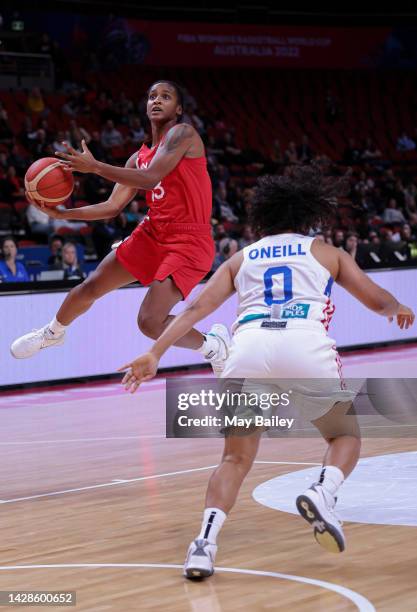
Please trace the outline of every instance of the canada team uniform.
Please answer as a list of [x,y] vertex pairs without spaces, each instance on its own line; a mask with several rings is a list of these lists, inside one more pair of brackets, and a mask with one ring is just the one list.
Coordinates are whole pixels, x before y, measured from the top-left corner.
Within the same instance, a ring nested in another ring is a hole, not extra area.
[[[146,202],[149,207],[149,213],[128,238],[117,248],[116,255],[119,262],[145,286],[156,280],[161,281],[171,276],[184,299],[211,269],[215,251],[210,222],[212,207],[211,181],[207,171],[206,157],[192,158],[183,157],[171,172],[150,191],[146,191]],[[137,155],[136,165],[140,169],[147,168],[155,155],[158,147],[151,149],[143,144]]]
[[311,252],[313,238],[297,234],[280,234],[266,237],[243,249],[243,261],[234,281],[238,297],[238,316],[233,325],[233,337],[228,358],[222,376],[224,378],[266,379],[279,385],[280,380],[305,379],[305,385],[298,385],[299,391],[306,395],[299,408],[305,406],[311,419],[316,418],[326,413],[336,401],[347,401],[352,398],[351,392],[345,390],[340,361],[334,341],[326,334],[335,308],[330,297],[333,280],[328,270],[321,265]]

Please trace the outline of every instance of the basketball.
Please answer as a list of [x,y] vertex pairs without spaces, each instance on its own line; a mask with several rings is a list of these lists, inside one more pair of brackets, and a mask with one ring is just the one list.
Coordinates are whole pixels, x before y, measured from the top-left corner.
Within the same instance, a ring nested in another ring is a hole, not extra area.
[[52,157],[46,157],[38,160],[31,165],[27,171],[25,177],[25,188],[28,193],[33,199],[43,201],[47,207],[55,207],[66,201],[72,193],[74,186],[74,181],[72,173],[64,170],[60,161]]

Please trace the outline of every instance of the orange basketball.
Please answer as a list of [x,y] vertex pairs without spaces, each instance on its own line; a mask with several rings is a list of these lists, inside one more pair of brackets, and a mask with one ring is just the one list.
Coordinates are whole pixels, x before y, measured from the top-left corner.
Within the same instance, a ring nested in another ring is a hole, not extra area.
[[63,169],[59,161],[56,158],[49,157],[39,159],[30,166],[25,175],[25,188],[28,193],[33,199],[43,201],[47,207],[55,207],[64,202],[69,198],[73,191],[74,187],[74,181],[72,173]]

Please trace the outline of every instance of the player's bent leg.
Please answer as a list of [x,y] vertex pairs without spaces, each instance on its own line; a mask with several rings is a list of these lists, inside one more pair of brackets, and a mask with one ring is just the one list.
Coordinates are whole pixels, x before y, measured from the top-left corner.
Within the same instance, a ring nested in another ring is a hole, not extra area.
[[256,456],[262,432],[257,430],[247,436],[236,430],[225,438],[225,446],[221,462],[212,475],[209,482],[206,497],[206,506],[200,532],[196,539],[189,546],[184,566],[184,576],[191,579],[196,578],[204,578],[210,576],[214,573],[214,565],[217,548],[217,536],[229,512],[235,503],[243,480],[251,468]]
[[[168,277],[162,281],[154,281],[151,285],[141,305],[138,315],[138,326],[141,332],[148,337],[153,339],[157,339],[168,325],[174,316],[169,314],[174,306],[184,298],[171,277]],[[204,335],[193,328],[174,345],[177,346],[196,350],[201,347],[204,341]]]
[[328,447],[323,462],[323,467],[318,482],[314,483],[307,491],[297,497],[296,503],[299,513],[313,528],[313,533],[316,540],[321,546],[330,552],[338,553],[344,550],[346,544],[341,522],[334,511],[337,500],[337,492],[344,480],[351,472],[359,459],[360,447],[360,432],[355,414],[349,414],[351,403],[337,403],[329,413],[313,422],[328,443]]
[[[138,316],[138,327],[143,334],[153,339],[157,339],[174,317],[169,314],[172,309],[183,297],[172,278],[169,277],[162,281],[154,281],[143,300]],[[206,335],[194,329],[190,331],[174,344],[176,346],[200,351],[205,358],[210,361],[215,375],[220,376],[229,353],[230,335],[225,325],[215,324]]]
[[56,316],[50,323],[15,340],[10,347],[11,354],[16,358],[21,359],[31,357],[42,349],[54,346],[58,346],[64,344],[66,327],[76,318],[88,310],[95,301],[107,293],[130,283],[136,280],[117,260],[114,250],[102,261],[94,272],[82,283],[71,290],[65,299]]

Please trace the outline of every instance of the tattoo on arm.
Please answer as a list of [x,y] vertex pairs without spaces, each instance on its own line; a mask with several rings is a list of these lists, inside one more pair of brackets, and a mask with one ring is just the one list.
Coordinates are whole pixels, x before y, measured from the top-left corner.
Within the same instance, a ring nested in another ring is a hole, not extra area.
[[171,134],[167,138],[165,144],[165,148],[167,152],[171,152],[175,150],[178,146],[186,140],[191,138],[193,134],[194,130],[190,125],[186,124],[182,124],[172,130]]

